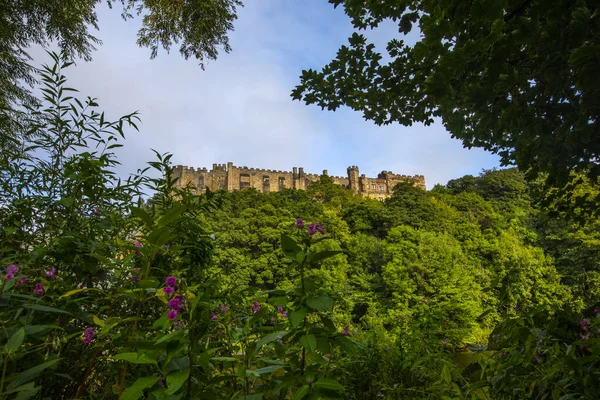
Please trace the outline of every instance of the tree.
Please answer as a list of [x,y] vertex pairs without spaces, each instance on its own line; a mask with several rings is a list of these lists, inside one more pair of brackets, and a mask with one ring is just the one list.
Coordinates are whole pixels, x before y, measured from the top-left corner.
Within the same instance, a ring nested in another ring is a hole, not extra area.
[[333,110],[343,105],[363,113],[364,118],[379,125],[397,122],[408,126],[418,122],[430,125],[438,116],[452,136],[461,139],[466,147],[480,147],[500,155],[503,165],[516,165],[532,177],[547,171],[549,184],[565,184],[571,171],[585,171],[594,182],[600,174],[600,77],[596,72],[600,58],[600,8],[598,2],[590,0],[510,1],[506,0],[444,1],[375,0],[367,2],[355,0],[329,0],[335,7],[342,5],[357,31],[374,28],[388,18],[397,23],[399,32],[404,35],[421,31],[421,38],[413,47],[400,38],[392,38],[387,44],[388,62],[362,34],[355,32],[349,39],[349,46],[342,46],[334,60],[318,72],[311,69],[302,72],[301,83],[292,92],[292,98]]
[[[18,129],[18,114],[14,109],[14,104],[31,104],[35,100],[24,85],[34,84],[33,73],[35,69],[29,62],[31,58],[26,51],[30,46],[39,45],[46,47],[52,42],[58,43],[65,61],[79,57],[90,61],[93,50],[102,42],[90,33],[90,28],[98,29],[95,8],[102,0],[14,0],[0,3],[0,89],[0,124],[13,130]],[[143,24],[138,33],[137,45],[151,48],[151,58],[156,57],[160,46],[168,52],[173,43],[180,43],[180,53],[187,59],[194,56],[202,67],[207,60],[215,60],[221,47],[226,53],[231,50],[227,33],[233,29],[233,21],[237,18],[236,8],[243,5],[240,0],[207,0],[193,1],[177,0],[167,1],[145,0],[106,0],[109,6],[119,2],[123,5],[123,19],[133,18],[133,14],[143,15]],[[6,148],[10,136],[4,133],[0,145]]]

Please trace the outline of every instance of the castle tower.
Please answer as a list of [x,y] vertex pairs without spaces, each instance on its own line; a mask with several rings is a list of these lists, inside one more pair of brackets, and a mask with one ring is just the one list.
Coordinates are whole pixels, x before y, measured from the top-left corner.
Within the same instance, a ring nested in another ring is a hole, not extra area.
[[360,190],[359,181],[359,168],[356,166],[351,166],[347,168],[349,187],[356,194],[358,194]]

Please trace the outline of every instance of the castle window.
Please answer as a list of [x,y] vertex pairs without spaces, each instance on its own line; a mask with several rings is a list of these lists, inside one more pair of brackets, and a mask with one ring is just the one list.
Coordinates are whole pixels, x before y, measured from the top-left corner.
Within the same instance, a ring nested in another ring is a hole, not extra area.
[[383,192],[384,190],[384,186],[379,186],[379,190]]
[[197,187],[200,188],[204,186],[204,176],[202,175],[200,175],[198,179]]
[[248,174],[240,174],[240,189],[250,188],[251,184],[250,183],[250,175]]
[[374,182],[371,186],[372,191],[373,190],[376,190],[376,185]]
[[267,175],[263,176],[263,193],[270,193],[270,181],[269,176],[265,176]]
[[280,191],[285,189],[285,177],[279,177],[278,182],[278,186]]

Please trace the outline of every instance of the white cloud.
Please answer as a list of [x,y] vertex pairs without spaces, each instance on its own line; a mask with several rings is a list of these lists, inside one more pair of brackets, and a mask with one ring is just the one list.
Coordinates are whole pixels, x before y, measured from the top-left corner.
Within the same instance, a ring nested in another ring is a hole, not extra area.
[[[427,128],[418,126],[408,128],[399,126],[379,127],[362,120],[360,114],[344,110],[333,113],[292,101],[289,95],[303,68],[319,68],[330,60],[352,30],[347,17],[321,0],[312,0],[301,5],[285,0],[248,1],[240,12],[235,31],[231,36],[232,54],[223,54],[203,72],[194,60],[184,60],[174,47],[169,55],[162,53],[154,60],[149,60],[149,49],[139,49],[134,43],[139,21],[122,21],[118,11],[101,8],[99,12],[100,31],[97,35],[104,43],[95,54],[92,63],[80,62],[67,73],[70,83],[84,94],[97,97],[102,109],[112,118],[139,109],[142,120],[139,134],[131,132],[120,154],[123,164],[122,173],[133,172],[153,157],[150,149],[174,153],[173,163],[197,167],[232,161],[237,165],[289,170],[294,166],[303,166],[307,172],[319,172],[324,169],[335,175],[343,175],[348,165],[358,165],[364,173],[371,175],[383,169],[401,173],[426,175],[428,186],[497,164],[496,158],[476,151],[467,151],[439,125]],[[36,60],[43,58],[38,51]]]

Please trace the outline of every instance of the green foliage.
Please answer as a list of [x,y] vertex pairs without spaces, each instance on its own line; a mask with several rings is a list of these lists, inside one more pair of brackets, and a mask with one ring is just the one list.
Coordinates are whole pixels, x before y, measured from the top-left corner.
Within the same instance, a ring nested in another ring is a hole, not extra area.
[[[430,125],[438,116],[452,136],[461,139],[466,147],[480,147],[500,155],[503,165],[516,165],[532,177],[547,172],[549,184],[561,187],[568,182],[572,171],[587,174],[594,183],[600,175],[598,160],[600,149],[597,139],[600,82],[594,68],[600,55],[599,6],[595,1],[529,1],[511,2],[506,0],[465,2],[459,1],[386,1],[328,0],[334,7],[343,6],[356,31],[338,51],[335,59],[318,72],[311,69],[302,72],[301,83],[292,92],[292,98],[333,110],[345,105],[363,113],[364,118],[379,125],[397,122],[408,126],[418,122]],[[394,21],[400,35],[389,38],[386,48],[387,54],[383,54],[359,31],[374,28],[386,20]],[[415,45],[408,44],[403,37],[420,35]]]
[[[276,399],[384,398],[449,399],[592,398],[597,391],[600,277],[597,270],[597,219],[590,219],[584,228],[565,217],[561,209],[539,209],[540,186],[527,182],[517,170],[486,171],[478,177],[466,176],[429,191],[401,183],[385,203],[355,196],[325,177],[305,191],[291,190],[267,194],[251,190],[198,194],[177,188],[168,154],[162,154],[126,182],[115,177],[116,149],[129,127],[136,129],[136,113],[110,121],[93,99],[78,100],[76,91],[67,87],[59,57],[54,55],[55,65],[42,69],[44,104],[23,108],[31,122],[21,150],[1,152],[0,233],[0,396],[10,398],[181,399],[185,398]],[[579,197],[595,196],[594,186],[583,184],[575,189]],[[575,199],[570,212],[580,213]]]

